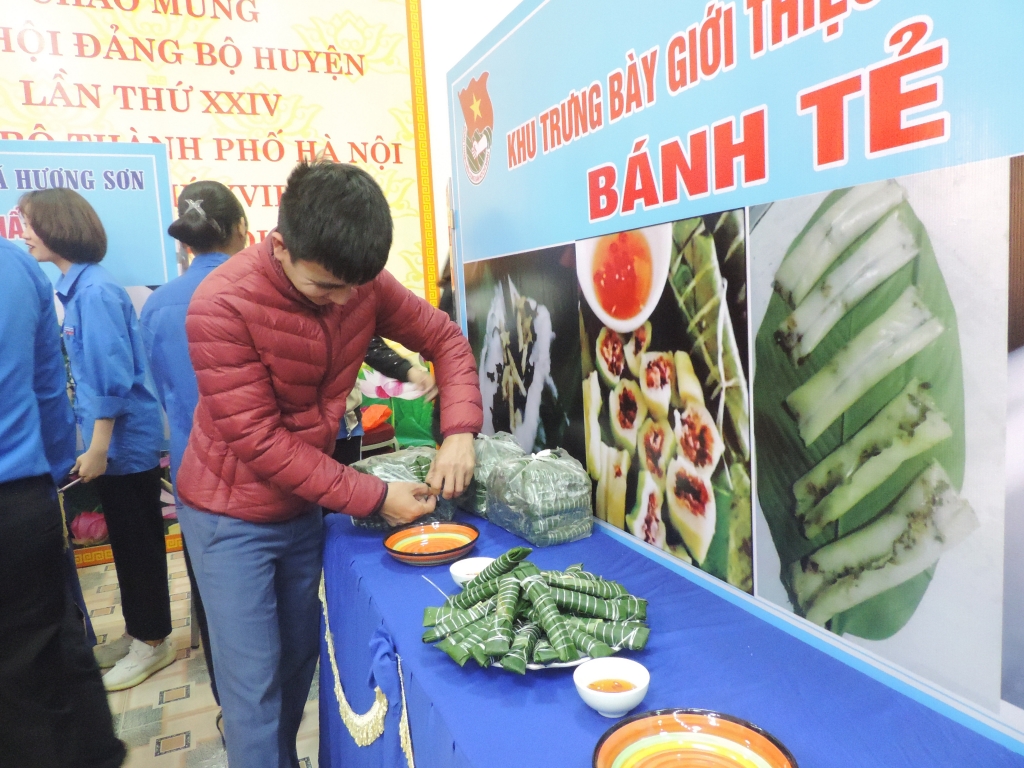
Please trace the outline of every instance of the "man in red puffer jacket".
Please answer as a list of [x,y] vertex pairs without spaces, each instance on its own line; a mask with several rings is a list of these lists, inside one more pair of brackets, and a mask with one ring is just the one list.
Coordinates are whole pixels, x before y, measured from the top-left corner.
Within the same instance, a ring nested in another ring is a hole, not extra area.
[[[178,493],[184,507],[179,514],[207,611],[223,712],[229,765],[244,768],[291,768],[297,764],[296,736],[317,658],[322,535],[320,507],[362,517],[377,511],[392,525],[409,522],[433,510],[437,493],[449,498],[470,484],[475,460],[473,438],[482,425],[482,406],[473,354],[461,331],[447,316],[404,288],[384,269],[392,238],[391,215],[382,191],[367,173],[349,164],[301,164],[291,173],[281,200],[278,227],[266,240],[237,254],[203,281],[190,303],[186,328],[200,395],[188,446],[178,474]],[[348,398],[369,343],[375,333],[395,340],[434,362],[441,401],[443,441],[425,484],[384,482],[342,466],[330,457]]]

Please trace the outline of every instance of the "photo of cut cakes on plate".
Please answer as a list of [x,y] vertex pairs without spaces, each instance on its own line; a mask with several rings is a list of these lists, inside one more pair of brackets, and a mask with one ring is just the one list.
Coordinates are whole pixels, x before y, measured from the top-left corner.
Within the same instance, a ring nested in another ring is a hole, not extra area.
[[746,261],[744,210],[734,210],[577,241],[576,268],[580,289],[580,330],[587,469],[595,483],[595,511],[599,518],[746,591],[753,590],[747,352]]

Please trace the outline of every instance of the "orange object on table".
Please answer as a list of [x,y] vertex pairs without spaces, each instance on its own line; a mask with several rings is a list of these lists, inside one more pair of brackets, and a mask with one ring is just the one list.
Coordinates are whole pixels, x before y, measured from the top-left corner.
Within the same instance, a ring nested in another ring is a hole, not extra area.
[[388,421],[392,415],[392,410],[387,406],[378,404],[374,404],[363,409],[362,414],[362,426],[365,433],[368,433]]

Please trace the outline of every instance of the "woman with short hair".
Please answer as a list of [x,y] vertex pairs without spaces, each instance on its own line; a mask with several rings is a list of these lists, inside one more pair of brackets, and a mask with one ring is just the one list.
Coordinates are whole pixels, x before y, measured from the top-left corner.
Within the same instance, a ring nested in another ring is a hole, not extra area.
[[160,408],[151,384],[136,313],[127,293],[99,263],[106,254],[107,238],[102,223],[91,205],[74,190],[60,188],[29,192],[18,201],[25,223],[24,240],[36,261],[53,263],[63,273],[55,288],[65,310],[61,333],[74,381],[74,411],[86,448],[73,467],[84,482],[94,482],[104,510],[120,589],[126,635],[96,650],[100,666],[114,666],[103,678],[107,691],[131,688],[174,661],[175,652],[169,640],[171,625],[161,497],[160,450],[164,434]]

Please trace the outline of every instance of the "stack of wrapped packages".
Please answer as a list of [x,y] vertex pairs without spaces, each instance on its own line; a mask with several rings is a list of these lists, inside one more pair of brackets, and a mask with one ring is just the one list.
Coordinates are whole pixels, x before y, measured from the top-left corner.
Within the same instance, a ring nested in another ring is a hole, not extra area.
[[537,546],[545,546],[573,541],[587,537],[592,533],[593,519],[591,501],[592,485],[590,477],[582,465],[561,448],[508,459],[497,464],[491,472],[487,488],[487,515],[489,520]]
[[[583,466],[562,449],[543,451],[533,455],[524,453],[510,434],[500,432],[493,436],[480,435],[475,439],[476,463],[473,481],[463,494],[449,501],[439,496],[436,511],[417,522],[447,521],[452,519],[456,507],[488,519],[496,524],[538,546],[566,543],[587,537],[592,533],[592,482]],[[415,447],[372,457],[353,464],[354,469],[377,477],[386,482],[424,482],[436,452],[431,447]],[[358,527],[387,531],[390,527],[377,513],[363,519],[352,519]]]
[[586,657],[596,658],[610,655],[622,649],[641,650],[646,646],[650,631],[646,624],[647,601],[629,594],[622,585],[584,571],[582,565],[571,565],[564,571],[542,571],[526,559],[532,549],[518,546],[500,556],[440,607],[428,607],[424,614],[424,642],[434,643],[461,666],[471,657],[482,667],[493,665],[523,675],[527,668],[555,664],[570,664]]
[[524,452],[510,433],[499,432],[492,436],[480,435],[475,440],[476,463],[472,488],[471,503],[459,507],[485,518],[487,517],[487,497],[491,474],[495,468],[506,461],[524,456]]

